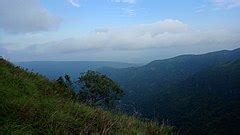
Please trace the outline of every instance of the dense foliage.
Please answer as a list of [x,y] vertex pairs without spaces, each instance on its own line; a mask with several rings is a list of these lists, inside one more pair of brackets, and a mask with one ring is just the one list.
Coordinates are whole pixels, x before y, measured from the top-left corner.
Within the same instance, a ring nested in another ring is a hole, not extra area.
[[124,88],[126,95],[123,100],[122,107],[126,112],[130,113],[138,111],[140,115],[147,118],[160,120],[165,119],[177,126],[181,133],[186,134],[240,134],[239,122],[240,94],[240,78],[240,67],[239,63],[240,55],[240,48],[232,51],[222,51],[199,55],[186,55],[164,60],[160,60],[152,62],[147,65],[140,67],[120,69],[105,68],[100,70],[100,72],[107,74]]
[[80,76],[77,82],[80,84],[80,89],[78,95],[78,99],[83,102],[87,103],[88,105],[95,106],[100,106],[104,108],[113,108],[115,107],[115,103],[116,101],[121,99],[123,95],[123,91],[120,87],[119,85],[118,85],[105,75],[103,75],[97,72],[93,71],[89,71]]
[[[173,130],[172,127],[165,125],[158,125],[157,123],[149,122],[144,122],[134,117],[130,117],[120,114],[113,114],[98,108],[90,107],[72,100],[72,91],[67,87],[63,86],[55,81],[51,81],[42,76],[32,72],[28,72],[18,67],[16,67],[10,63],[0,58],[0,130],[0,134],[173,134]],[[65,82],[69,79],[67,76]]]

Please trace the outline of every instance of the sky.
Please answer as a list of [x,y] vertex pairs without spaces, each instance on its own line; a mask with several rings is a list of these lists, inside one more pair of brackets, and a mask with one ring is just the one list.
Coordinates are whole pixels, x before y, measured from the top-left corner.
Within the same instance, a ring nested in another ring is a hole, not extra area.
[[240,47],[240,0],[0,0],[0,55],[12,61],[113,61],[137,63],[143,63],[155,60],[173,57],[184,54],[198,54],[221,50],[232,50]]

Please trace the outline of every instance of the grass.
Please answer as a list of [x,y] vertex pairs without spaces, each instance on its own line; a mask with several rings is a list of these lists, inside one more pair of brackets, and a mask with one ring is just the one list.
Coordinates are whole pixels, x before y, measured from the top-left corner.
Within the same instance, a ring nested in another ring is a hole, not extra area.
[[114,114],[109,111],[105,111],[99,108],[90,107],[78,102],[73,101],[70,97],[70,92],[65,89],[60,87],[57,83],[35,73],[29,72],[18,67],[16,67],[12,64],[0,58],[0,130],[0,134],[103,134],[101,135],[110,134],[135,134],[139,135],[144,134],[153,134],[167,135],[174,134],[173,127],[167,125],[151,122],[141,121],[139,118],[126,116],[120,113]]

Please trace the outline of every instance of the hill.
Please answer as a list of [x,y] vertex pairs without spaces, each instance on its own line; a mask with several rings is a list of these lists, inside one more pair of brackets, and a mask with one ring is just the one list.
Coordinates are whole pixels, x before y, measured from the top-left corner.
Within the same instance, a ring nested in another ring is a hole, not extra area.
[[134,67],[138,66],[138,64],[126,63],[118,62],[98,61],[33,61],[31,62],[15,62],[14,64],[41,74],[49,78],[54,79],[59,78],[57,77],[61,76],[65,74],[68,74],[75,78],[77,78],[80,73],[85,72],[88,70],[95,70],[99,68],[108,67],[117,68],[121,68]]
[[[240,89],[239,85],[239,69],[240,49],[229,51],[221,51],[198,55],[185,55],[163,60],[158,60],[141,67],[137,67],[121,69],[106,68],[99,71],[106,74],[114,80],[118,82],[126,91],[127,95],[122,102],[122,108],[126,110],[129,113],[138,112],[141,116],[152,119],[168,119],[170,123],[176,125],[185,134],[205,134],[210,133],[214,134],[239,133],[238,123],[233,119],[238,119],[237,115],[240,97],[239,94]],[[223,111],[220,115],[219,111]],[[233,94],[228,94],[232,92]]]
[[240,59],[235,61],[217,65],[204,70],[197,73],[185,80],[176,85],[166,88],[164,92],[156,92],[154,97],[144,103],[148,105],[154,104],[154,112],[158,112],[157,119],[167,118],[179,128],[182,132],[190,134],[239,134],[240,132],[239,128],[240,122],[239,111],[240,113]]
[[138,118],[128,116],[118,113],[113,114],[113,113],[97,108],[89,107],[78,102],[73,101],[70,97],[69,91],[67,91],[55,82],[49,80],[42,76],[32,72],[27,72],[0,58],[0,132],[2,134],[173,134],[172,127],[165,125],[159,125],[156,123],[140,121]]

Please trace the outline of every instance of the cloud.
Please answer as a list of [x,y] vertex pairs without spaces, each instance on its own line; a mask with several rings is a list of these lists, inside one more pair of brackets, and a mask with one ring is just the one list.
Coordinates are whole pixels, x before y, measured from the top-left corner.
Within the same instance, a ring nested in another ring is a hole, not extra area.
[[[91,33],[82,37],[69,39],[52,43],[43,45],[50,47],[45,51],[49,50],[62,52],[64,53],[68,53],[86,50],[106,49],[121,50],[127,50],[144,49],[156,47],[160,47],[174,45],[179,41],[184,42],[182,38],[181,33],[188,31],[187,25],[177,20],[172,20],[168,19],[168,20],[161,21],[149,24],[142,24],[129,27],[121,28],[114,28],[98,29]],[[42,50],[41,46],[38,50]]]
[[[199,46],[220,45],[236,43],[240,42],[239,36],[240,36],[239,32],[233,32],[229,30],[225,29],[207,30],[200,30],[191,28],[186,24],[178,20],[166,19],[167,20],[159,21],[154,23],[146,24],[141,24],[133,26],[128,27],[116,28],[111,28],[97,29],[89,34],[78,38],[71,38],[60,41],[51,42],[42,44],[33,44],[34,48],[33,53],[40,53],[53,52],[66,54],[69,53],[77,53],[85,51],[98,50],[96,51],[107,50],[120,50],[124,51],[135,50],[144,50],[148,49],[169,47],[178,46]],[[33,48],[30,46],[31,50]],[[26,48],[21,49],[25,50]]]
[[131,17],[136,16],[135,10],[134,9],[126,8],[122,8],[122,9],[124,12],[124,14],[120,16],[125,17]]
[[112,2],[122,3],[135,4],[136,2],[136,0],[112,0]]
[[206,9],[206,5],[202,5],[197,7],[196,8],[195,13],[201,13],[205,11]]
[[203,29],[193,28],[180,20],[166,19],[167,20],[158,21],[153,23],[133,25],[133,26],[114,28],[99,28],[83,36],[76,38],[70,38],[62,40],[58,40],[46,43],[42,42],[26,44],[22,43],[5,43],[3,47],[11,56],[20,60],[92,60],[107,60],[130,61],[138,60],[138,62],[146,61],[173,56],[185,53],[202,52],[239,47],[240,43],[240,29],[221,28]]
[[72,5],[76,7],[80,7],[79,0],[68,0]]
[[240,0],[213,0],[214,3],[219,6],[222,7],[229,9],[237,7],[240,7]]
[[1,29],[6,32],[11,33],[30,33],[42,31],[47,31],[56,29],[59,25],[61,20],[57,17],[51,14],[48,10],[43,7],[42,6],[39,0],[1,0],[0,3],[0,29]]
[[97,28],[99,29],[95,29],[95,33],[97,34],[106,33],[108,32],[108,29],[102,28]]
[[[109,0],[112,2],[121,3],[134,4],[136,3],[136,0]],[[71,5],[76,7],[80,7],[80,0],[67,0]]]

